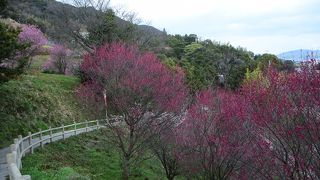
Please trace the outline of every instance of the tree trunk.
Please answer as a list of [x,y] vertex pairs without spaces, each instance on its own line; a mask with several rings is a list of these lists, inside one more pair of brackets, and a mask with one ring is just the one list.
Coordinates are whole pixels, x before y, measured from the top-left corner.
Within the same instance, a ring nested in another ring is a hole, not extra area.
[[123,180],[129,180],[130,174],[130,169],[129,158],[127,157],[125,157],[123,161]]
[[167,179],[170,180],[174,180],[175,175],[174,177],[174,175],[171,175],[167,176]]

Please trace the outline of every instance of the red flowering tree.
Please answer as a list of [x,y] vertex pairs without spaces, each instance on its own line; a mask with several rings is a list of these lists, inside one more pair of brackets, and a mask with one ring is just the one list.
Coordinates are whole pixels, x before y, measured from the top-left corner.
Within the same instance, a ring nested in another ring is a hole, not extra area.
[[270,69],[264,81],[257,80],[246,83],[242,89],[243,94],[247,98],[250,107],[249,111],[250,117],[256,129],[256,136],[262,138],[266,145],[261,150],[270,157],[263,160],[274,167],[277,167],[266,173],[282,179],[320,179],[320,73],[316,71],[313,63],[302,66],[302,72],[296,72],[288,74],[276,72]]
[[124,179],[128,179],[130,175],[130,168],[135,159],[139,156],[141,150],[145,149],[146,144],[157,130],[166,124],[166,118],[161,118],[164,116],[173,116],[180,112],[187,94],[186,86],[184,84],[184,75],[182,71],[174,72],[169,70],[160,62],[153,53],[140,53],[136,47],[127,45],[120,43],[112,43],[101,47],[95,50],[93,54],[89,54],[85,55],[81,68],[86,81],[79,89],[79,94],[88,102],[98,103],[106,108],[107,112],[113,112],[122,116],[117,123],[105,122],[116,137],[114,141],[122,152],[123,160],[123,175]]
[[232,177],[239,177],[240,171],[248,159],[249,148],[251,140],[249,132],[250,127],[247,125],[246,106],[245,101],[237,95],[226,92],[220,91],[215,92],[210,90],[202,92],[197,96],[195,104],[188,110],[186,117],[177,128],[178,137],[177,141],[181,149],[186,150],[178,154],[180,162],[190,177],[195,177],[202,179],[228,179]]

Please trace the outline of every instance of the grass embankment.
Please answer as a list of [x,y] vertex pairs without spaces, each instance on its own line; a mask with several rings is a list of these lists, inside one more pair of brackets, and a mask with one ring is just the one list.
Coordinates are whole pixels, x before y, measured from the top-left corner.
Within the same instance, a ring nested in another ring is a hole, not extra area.
[[72,121],[79,121],[87,119],[91,119],[87,110],[77,101],[74,90],[79,84],[79,78],[61,75],[37,73],[34,74],[24,75],[17,80],[12,80],[1,85],[0,86],[0,133],[0,148],[11,144],[14,138],[16,138],[19,134],[26,135],[28,131],[35,132],[40,128],[42,129],[46,129],[50,126],[54,127],[59,126],[63,123],[65,124],[72,123]]
[[[23,160],[23,168],[22,173],[31,175],[33,180],[37,180],[54,179],[58,180],[69,179],[99,179],[108,180],[121,179],[121,171],[120,166],[121,160],[118,151],[112,144],[108,143],[108,135],[106,129],[98,131],[87,133],[58,142],[46,145],[44,150],[37,150],[35,154],[26,156]],[[132,171],[133,175],[132,179],[139,179],[143,180],[148,179],[152,180],[165,179],[165,177],[163,173],[159,162],[154,159],[149,159],[144,161],[140,164]]]

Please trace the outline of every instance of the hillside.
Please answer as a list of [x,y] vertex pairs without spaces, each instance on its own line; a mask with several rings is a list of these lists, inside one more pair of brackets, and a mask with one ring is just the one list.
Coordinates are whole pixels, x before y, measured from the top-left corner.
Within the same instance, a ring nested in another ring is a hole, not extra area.
[[19,134],[26,135],[28,131],[35,132],[39,130],[39,128],[46,129],[50,126],[54,127],[59,126],[64,123],[65,124],[72,123],[72,121],[81,121],[94,118],[94,116],[90,114],[86,108],[80,104],[76,98],[74,89],[80,83],[78,78],[61,75],[34,73],[36,74],[23,75],[19,80],[12,80],[1,85],[0,88],[0,125],[1,129],[0,134],[0,147],[4,147],[12,143],[13,138],[16,138]]
[[[61,42],[68,43],[72,42],[74,37],[70,37],[70,34],[68,34],[71,29],[75,31],[86,31],[87,28],[97,24],[104,18],[103,14],[95,9],[91,7],[81,8],[75,7],[71,5],[62,3],[54,0],[9,0],[10,17],[13,19],[21,23],[30,24],[34,24],[40,27],[43,32],[49,36],[52,40]],[[163,32],[151,26],[143,25],[137,25],[137,31],[142,34],[145,38],[154,37],[158,37],[163,38],[164,34]],[[116,17],[117,25],[124,28],[132,23]],[[68,20],[67,25],[65,21],[65,20]],[[65,26],[68,25],[68,28]]]

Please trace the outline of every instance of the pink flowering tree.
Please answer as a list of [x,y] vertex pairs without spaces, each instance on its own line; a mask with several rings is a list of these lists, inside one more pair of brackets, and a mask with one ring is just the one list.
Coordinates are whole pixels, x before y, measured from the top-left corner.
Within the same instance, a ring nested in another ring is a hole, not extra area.
[[241,90],[248,101],[250,109],[249,110],[250,118],[255,128],[256,136],[264,140],[265,147],[260,149],[264,154],[268,154],[269,158],[262,159],[271,166],[275,168],[266,173],[271,174],[275,177],[283,179],[320,179],[320,73],[316,71],[314,63],[303,65],[301,72],[296,72],[288,74],[276,72],[270,68],[265,81],[256,80],[245,84]]
[[50,53],[50,57],[48,61],[44,64],[44,71],[48,71],[55,72],[61,74],[66,74],[66,71],[68,67],[68,60],[71,54],[71,51],[62,45],[55,45],[51,48]]
[[108,44],[96,49],[94,53],[85,55],[81,68],[87,81],[78,90],[79,94],[86,102],[91,103],[105,107],[107,117],[112,113],[121,115],[116,123],[112,123],[107,120],[106,124],[113,133],[114,137],[114,142],[122,153],[123,163],[122,162],[123,172],[123,178],[128,179],[130,175],[130,169],[135,161],[141,155],[141,151],[146,149],[146,145],[153,135],[160,128],[165,127],[168,118],[162,118],[169,116],[174,116],[180,113],[186,97],[188,93],[184,84],[184,75],[182,71],[176,72],[171,71],[157,59],[155,55],[151,53],[140,53],[137,47],[119,43]]
[[44,35],[41,31],[41,30],[36,27],[37,26],[29,25],[24,25],[23,27],[22,25],[22,30],[19,35],[19,42],[23,44],[27,44],[28,46],[28,48],[22,52],[22,56],[26,56],[31,58],[30,59],[28,65],[29,67],[32,61],[32,57],[38,54],[41,50],[42,46],[47,44],[48,42],[47,38]]
[[239,177],[240,171],[244,166],[249,157],[251,137],[249,132],[250,128],[247,124],[246,103],[239,95],[221,91],[206,90],[198,94],[195,101],[195,104],[190,107],[185,118],[177,128],[177,143],[183,151],[178,154],[178,157],[180,162],[186,171],[185,174],[192,178],[209,179],[228,179],[232,177]]

